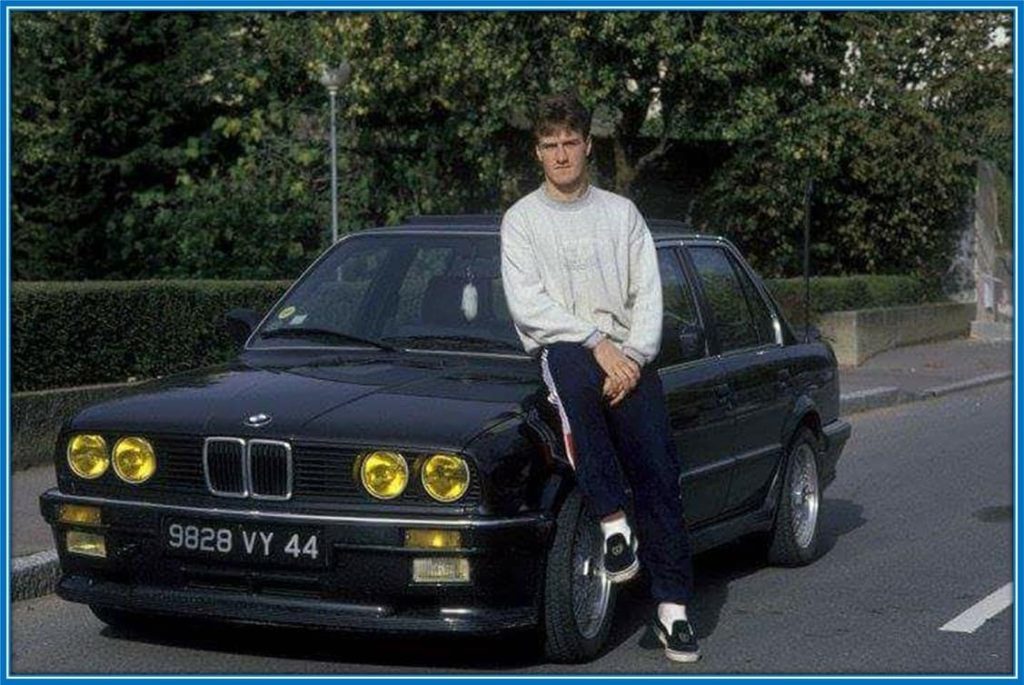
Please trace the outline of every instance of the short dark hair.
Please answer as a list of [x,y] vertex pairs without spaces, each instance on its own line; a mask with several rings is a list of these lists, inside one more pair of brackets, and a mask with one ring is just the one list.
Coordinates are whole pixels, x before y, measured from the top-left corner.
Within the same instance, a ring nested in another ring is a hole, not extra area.
[[591,113],[580,101],[574,93],[564,92],[544,97],[538,104],[533,123],[533,134],[536,141],[542,136],[549,135],[556,129],[563,127],[579,133],[585,138],[590,135],[591,121]]

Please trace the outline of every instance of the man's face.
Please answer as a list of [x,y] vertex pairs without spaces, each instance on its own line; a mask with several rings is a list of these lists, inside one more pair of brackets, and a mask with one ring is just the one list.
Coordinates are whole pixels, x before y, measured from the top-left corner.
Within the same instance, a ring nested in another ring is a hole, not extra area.
[[560,126],[548,135],[540,136],[536,146],[536,154],[543,167],[546,180],[559,189],[565,191],[575,190],[584,177],[591,145],[589,136],[585,139],[579,132]]

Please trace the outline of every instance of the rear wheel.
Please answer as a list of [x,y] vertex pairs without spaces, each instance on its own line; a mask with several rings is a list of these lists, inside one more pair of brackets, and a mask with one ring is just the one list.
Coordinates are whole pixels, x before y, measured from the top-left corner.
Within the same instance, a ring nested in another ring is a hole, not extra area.
[[567,498],[557,517],[555,539],[548,553],[545,587],[544,621],[545,629],[545,656],[555,662],[572,663],[590,660],[596,656],[606,641],[611,627],[614,612],[615,590],[605,573],[603,539],[598,522],[588,511],[578,490],[574,490]]
[[816,559],[819,534],[819,517],[821,501],[821,490],[818,469],[820,447],[818,439],[810,429],[802,428],[792,442],[786,461],[786,469],[779,498],[768,556],[771,563],[787,566],[805,565]]

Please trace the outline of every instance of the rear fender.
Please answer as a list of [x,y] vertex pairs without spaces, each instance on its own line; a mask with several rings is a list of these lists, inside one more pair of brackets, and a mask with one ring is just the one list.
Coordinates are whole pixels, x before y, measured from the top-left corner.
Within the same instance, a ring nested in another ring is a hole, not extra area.
[[772,509],[776,508],[783,478],[787,467],[790,448],[798,430],[805,425],[809,425],[816,436],[821,439],[821,434],[820,414],[814,401],[808,395],[801,395],[797,399],[792,412],[788,416],[784,425],[781,437],[781,443],[784,447],[782,457],[779,461],[767,494],[767,503]]

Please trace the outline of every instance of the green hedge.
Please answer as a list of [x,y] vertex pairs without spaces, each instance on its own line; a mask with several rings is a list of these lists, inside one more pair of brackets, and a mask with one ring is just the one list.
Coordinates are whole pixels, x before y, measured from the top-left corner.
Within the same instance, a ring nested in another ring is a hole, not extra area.
[[[126,381],[130,378],[150,378],[230,359],[236,350],[224,326],[224,314],[232,308],[247,307],[263,312],[279,298],[289,283],[282,281],[141,281],[137,282],[14,282],[12,290],[11,348],[13,391],[22,391]],[[814,313],[918,303],[935,299],[934,294],[913,276],[856,276],[812,279],[812,305]],[[803,324],[803,280],[798,278],[766,281],[793,325]]]
[[[816,277],[811,279],[811,305],[812,321],[818,313],[916,304],[943,300],[942,293],[935,287],[931,287],[917,277],[893,275],[862,275],[843,277]],[[794,326],[803,324],[804,314],[804,293],[805,287],[803,278],[766,279],[766,284],[781,306],[787,318]]]
[[13,391],[20,391],[125,381],[131,378],[149,378],[230,359],[235,349],[224,325],[224,314],[235,306],[267,311],[289,284],[284,281],[139,281],[135,282],[14,282],[11,293],[11,350]]

